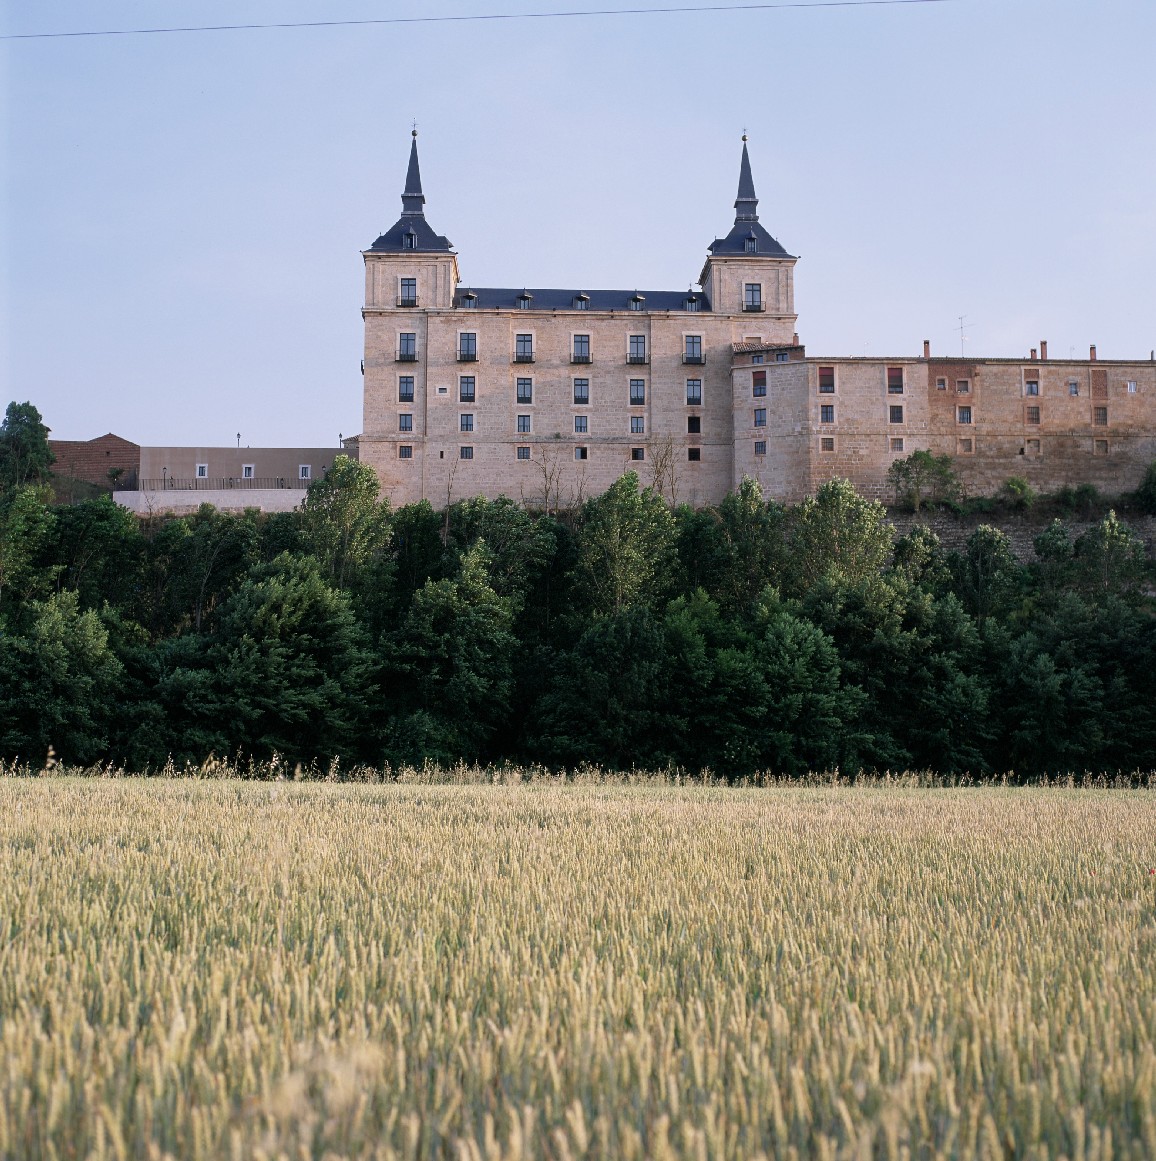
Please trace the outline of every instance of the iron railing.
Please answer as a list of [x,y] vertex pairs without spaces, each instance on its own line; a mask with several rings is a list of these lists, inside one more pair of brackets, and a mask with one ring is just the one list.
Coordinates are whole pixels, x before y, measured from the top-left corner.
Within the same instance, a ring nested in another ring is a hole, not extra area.
[[396,300],[396,305],[399,307],[418,307],[418,298],[415,296],[398,296]]
[[130,490],[153,491],[256,489],[289,489],[306,490],[313,480],[291,477],[231,477],[219,478],[197,477],[193,478],[166,476],[155,479],[143,479]]
[[765,312],[766,308],[765,304],[761,302],[745,302],[743,308],[744,312]]
[[396,361],[401,362],[417,362],[419,358],[416,351],[399,350],[396,355]]

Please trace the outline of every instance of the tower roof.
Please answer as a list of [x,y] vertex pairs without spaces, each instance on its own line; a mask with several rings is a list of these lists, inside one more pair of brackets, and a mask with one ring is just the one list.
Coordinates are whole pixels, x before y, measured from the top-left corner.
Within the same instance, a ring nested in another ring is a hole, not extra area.
[[396,223],[375,240],[369,250],[376,251],[399,252],[411,250],[421,252],[452,252],[452,245],[446,237],[437,235],[425,219],[424,210],[425,197],[422,191],[417,145],[417,129],[412,133],[411,147],[405,185],[402,195],[402,215]]
[[757,210],[758,200],[755,191],[745,134],[744,133],[737,196],[734,204],[736,213],[733,228],[725,238],[715,240],[709,248],[710,253],[717,256],[744,254],[766,256],[779,258],[792,257],[759,223]]

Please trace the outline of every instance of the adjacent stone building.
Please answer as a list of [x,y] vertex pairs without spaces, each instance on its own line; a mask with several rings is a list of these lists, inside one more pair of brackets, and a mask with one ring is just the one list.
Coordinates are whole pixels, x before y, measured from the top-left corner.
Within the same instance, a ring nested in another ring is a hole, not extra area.
[[676,500],[714,504],[749,474],[773,497],[795,501],[834,476],[849,478],[864,494],[884,495],[891,460],[921,448],[952,455],[971,493],[993,492],[1011,475],[1023,475],[1041,490],[1088,481],[1108,491],[1134,487],[1156,454],[1156,361],[1120,362],[1048,359],[1045,343],[1025,360],[936,358],[925,343],[921,357],[871,358],[809,357],[798,338],[793,285],[795,258],[761,225],[745,137],[733,227],[710,245],[696,291],[485,288],[462,283],[454,248],[426,221],[415,132],[399,220],[365,251],[364,423],[359,457],[374,468],[395,505],[426,498],[438,506],[470,495],[507,496],[547,507],[565,506],[604,489],[628,468]]

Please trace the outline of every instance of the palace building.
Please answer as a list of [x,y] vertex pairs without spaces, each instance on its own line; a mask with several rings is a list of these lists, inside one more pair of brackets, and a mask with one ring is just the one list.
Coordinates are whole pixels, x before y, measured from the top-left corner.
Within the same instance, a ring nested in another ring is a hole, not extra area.
[[1135,487],[1156,454],[1156,361],[1097,361],[1094,347],[1086,360],[1049,360],[1045,342],[1025,360],[933,358],[928,343],[917,357],[876,358],[810,357],[798,339],[791,255],[762,225],[744,136],[733,227],[710,245],[696,291],[492,288],[462,283],[455,249],[426,221],[415,131],[399,220],[365,251],[364,423],[358,454],[378,473],[384,493],[395,505],[428,498],[436,507],[473,495],[506,496],[553,510],[603,490],[628,469],[677,502],[716,503],[749,475],[759,480],[767,497],[795,502],[832,477],[848,478],[863,494],[884,496],[889,463],[920,448],[951,455],[970,493],[994,492],[1010,475],[1023,476],[1041,490],[1090,481],[1108,492]]

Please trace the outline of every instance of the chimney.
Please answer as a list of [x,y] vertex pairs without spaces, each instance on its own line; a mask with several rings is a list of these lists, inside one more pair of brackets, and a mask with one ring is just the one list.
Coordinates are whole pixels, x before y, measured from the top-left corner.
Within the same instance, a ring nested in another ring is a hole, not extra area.
[[1030,352],[1030,361],[1037,361],[1037,348],[1032,348]]
[[1089,361],[1097,361],[1097,352],[1096,345],[1092,344],[1090,347],[1089,356]]
[[799,343],[799,336],[798,332],[793,332],[793,345],[798,347]]
[[1047,361],[1048,355],[1047,340],[1040,340],[1040,361]]
[[923,342],[923,358],[926,360],[930,359],[931,355],[930,346],[930,340],[925,339]]

